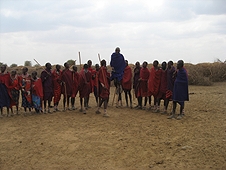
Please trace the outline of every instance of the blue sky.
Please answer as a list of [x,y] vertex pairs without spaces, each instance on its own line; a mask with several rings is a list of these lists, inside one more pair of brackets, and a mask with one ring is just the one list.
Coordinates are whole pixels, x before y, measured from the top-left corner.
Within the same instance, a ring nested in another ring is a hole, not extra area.
[[35,65],[34,59],[39,61],[43,66],[47,61],[53,64],[61,64],[70,59],[77,60],[78,65],[78,53],[80,50],[83,64],[91,59],[95,65],[98,61],[98,53],[109,63],[111,54],[117,46],[121,48],[121,52],[127,60],[131,63],[147,61],[151,64],[156,58],[159,62],[171,60],[175,62],[180,59],[190,63],[213,62],[217,59],[226,60],[226,1],[222,0],[139,0],[126,0],[122,1],[116,0],[84,0],[82,1],[73,0],[0,0],[0,62],[10,64],[15,63],[22,66],[26,60],[31,61]]

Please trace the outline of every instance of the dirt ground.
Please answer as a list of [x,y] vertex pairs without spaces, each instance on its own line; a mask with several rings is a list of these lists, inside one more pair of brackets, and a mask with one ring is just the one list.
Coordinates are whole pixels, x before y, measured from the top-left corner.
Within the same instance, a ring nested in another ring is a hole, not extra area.
[[[75,111],[59,112],[51,114],[47,114],[23,116],[22,108],[19,116],[7,117],[0,118],[0,169],[5,170],[48,169],[67,169],[86,170],[90,169],[123,170],[141,170],[152,169],[156,170],[165,169],[219,169],[221,170],[226,169],[226,82],[222,83],[217,83],[212,86],[207,87],[199,86],[190,86],[190,101],[185,104],[185,117],[181,120],[169,120],[166,115],[144,110],[138,110],[126,108],[117,108],[110,106],[108,112],[111,117],[107,118],[95,114],[96,109],[93,94],[91,96],[90,103],[91,107],[85,115],[77,110]],[[110,105],[112,102],[114,87],[111,92]],[[169,106],[169,113],[172,108],[172,103]],[[77,106],[79,106],[77,97]]]

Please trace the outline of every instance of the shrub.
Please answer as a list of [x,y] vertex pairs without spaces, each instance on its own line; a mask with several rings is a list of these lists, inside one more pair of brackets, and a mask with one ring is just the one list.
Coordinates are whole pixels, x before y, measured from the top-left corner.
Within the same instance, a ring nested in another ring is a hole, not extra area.
[[24,64],[24,66],[32,66],[32,65],[31,61],[25,61]]

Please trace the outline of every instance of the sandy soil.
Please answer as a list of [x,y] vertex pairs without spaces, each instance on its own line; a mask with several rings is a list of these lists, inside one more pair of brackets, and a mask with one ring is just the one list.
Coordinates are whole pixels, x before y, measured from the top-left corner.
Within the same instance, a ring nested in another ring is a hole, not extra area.
[[[125,170],[166,169],[226,169],[226,82],[215,84],[209,87],[195,86],[190,86],[190,102],[187,102],[185,108],[185,117],[181,120],[169,120],[166,115],[154,113],[150,111],[121,108],[109,107],[108,112],[111,118],[105,118],[100,115],[95,115],[96,105],[92,94],[89,104],[93,107],[84,115],[77,110],[75,111],[59,112],[51,114],[47,114],[24,116],[21,108],[21,115],[8,118],[8,116],[0,119],[0,170],[29,169],[60,169],[85,169],[99,169],[114,170],[121,169]],[[113,94],[111,95],[110,104],[111,106]],[[173,107],[170,103],[169,110]]]

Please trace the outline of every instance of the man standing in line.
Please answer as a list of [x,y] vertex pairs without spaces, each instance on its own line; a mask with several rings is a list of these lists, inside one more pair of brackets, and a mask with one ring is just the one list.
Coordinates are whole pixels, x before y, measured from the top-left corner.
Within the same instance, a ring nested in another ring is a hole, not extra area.
[[[63,107],[64,107],[63,111],[70,110],[69,106],[70,98],[72,94],[73,85],[72,72],[69,68],[70,68],[69,64],[67,62],[65,63],[64,64],[65,69],[62,72],[62,80],[63,86],[62,86],[63,102]],[[66,105],[66,101],[67,103],[67,108]]]
[[73,110],[77,109],[75,107],[75,98],[78,92],[79,80],[79,73],[77,71],[77,67],[75,65],[71,68],[73,69],[72,74],[73,85],[71,99],[72,110]]
[[95,112],[98,114],[100,114],[100,111],[99,111],[102,104],[104,103],[104,115],[102,116],[106,117],[110,117],[109,116],[107,113],[107,108],[110,92],[110,85],[109,81],[110,77],[108,75],[106,66],[106,62],[107,61],[103,60],[101,62],[101,67],[98,73],[98,90],[100,98],[98,110]]
[[94,84],[93,83],[94,86],[93,87],[95,99],[96,99],[97,106],[98,106],[99,100],[98,101],[99,95],[97,87],[98,89],[98,75],[100,67],[99,64],[96,64],[95,67],[96,71],[95,69],[95,73],[92,78],[94,81],[93,80]]
[[62,75],[61,66],[57,64],[56,67],[56,69],[52,72],[53,82],[53,91],[54,95],[53,93],[54,99],[54,112],[59,111],[58,108],[59,103],[61,96],[61,91],[62,79],[61,81]]
[[41,77],[43,88],[43,93],[44,97],[43,95],[44,107],[44,113],[46,113],[47,112],[46,108],[47,104],[48,101],[48,109],[48,113],[51,113],[50,110],[51,103],[53,95],[53,83],[51,70],[52,66],[50,63],[46,63],[45,65],[46,69],[41,72]]
[[143,97],[147,98],[148,92],[148,82],[147,84],[149,77],[149,71],[147,67],[147,65],[148,65],[146,61],[144,61],[142,65],[142,67],[140,71],[140,75],[138,87],[138,95],[137,93],[138,99],[138,103],[139,107],[138,105],[137,109],[142,109],[142,99]]
[[31,93],[31,77],[28,73],[28,68],[26,67],[25,66],[22,70],[22,74],[23,75],[19,76],[19,82],[21,90],[22,102],[22,107],[24,107],[25,114],[26,116],[27,108],[28,108],[31,113],[32,102],[31,95],[30,91]]
[[[135,64],[134,72],[133,83],[133,87],[135,96],[137,99],[138,101],[138,88],[139,84],[140,72],[141,69],[140,64],[141,63],[137,62]],[[134,108],[136,108],[140,105],[138,103],[138,105]],[[139,101],[137,102],[139,103]]]
[[172,114],[169,118],[168,116],[169,119],[175,118],[175,114],[177,103],[180,105],[180,113],[177,118],[179,121],[184,115],[183,116],[184,107],[184,103],[185,101],[189,101],[188,86],[188,79],[187,72],[184,67],[184,62],[183,60],[179,60],[177,63],[177,72],[176,79],[174,84],[173,95],[172,100],[173,98],[173,109]]
[[148,92],[149,100],[150,110],[151,108],[151,96],[155,97],[154,98],[154,110],[158,109],[157,108],[157,96],[159,92],[160,83],[161,79],[161,70],[160,70],[158,65],[159,63],[156,59],[153,63],[153,66],[150,70],[150,74],[148,84]]
[[12,116],[13,114],[13,106],[16,106],[16,112],[18,116],[19,112],[18,114],[19,97],[19,88],[20,88],[19,84],[19,80],[17,74],[18,73],[14,70],[12,71],[11,71],[9,84],[8,88],[8,92],[10,97],[10,105]]
[[164,102],[164,112],[162,113],[165,113],[166,109],[165,111],[166,99],[167,83],[167,73],[166,69],[167,65],[166,62],[162,62],[162,65],[160,71],[161,69],[161,75],[160,84],[159,91],[157,97],[157,109],[154,111],[157,113],[161,112],[160,111],[160,104],[162,98]]
[[130,103],[130,108],[132,108],[132,97],[131,93],[132,83],[132,70],[130,66],[129,67],[128,62],[129,61],[125,60],[126,68],[125,66],[122,82],[122,87],[125,94],[126,104],[127,107],[129,107],[128,102],[128,97],[129,95]]
[[[91,92],[91,87],[90,82],[92,78],[92,76],[90,72],[89,70],[88,72],[88,65],[86,64],[84,64],[83,69],[80,73],[79,86],[80,102],[81,107],[80,111],[84,113],[85,115],[86,113],[86,111],[88,107],[88,99]],[[84,100],[84,109],[83,106],[83,98]]]
[[169,101],[171,101],[172,100],[173,90],[174,85],[175,77],[174,75],[176,71],[174,66],[173,65],[173,61],[169,61],[168,63],[167,72],[167,85],[166,98],[165,109],[164,113],[167,114],[167,112]]
[[114,84],[116,88],[116,93],[118,94],[117,107],[119,107],[119,102],[121,107],[122,105],[122,99],[121,95],[122,91],[122,84],[121,84],[125,67],[125,63],[124,56],[120,53],[120,49],[118,46],[115,50],[115,51],[111,56],[110,66],[112,67],[112,71],[111,80],[114,80]]
[[6,70],[7,65],[3,65],[1,66],[0,81],[0,118],[3,117],[3,107],[7,107],[7,115],[9,115],[10,99],[9,95],[7,91],[7,87],[9,83],[10,75]]

